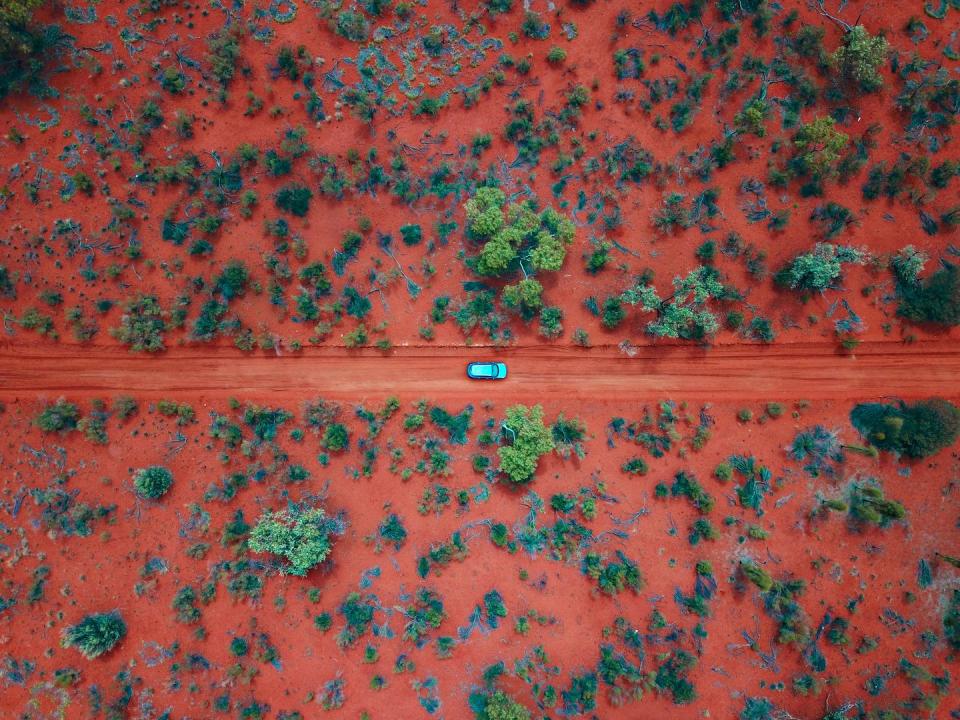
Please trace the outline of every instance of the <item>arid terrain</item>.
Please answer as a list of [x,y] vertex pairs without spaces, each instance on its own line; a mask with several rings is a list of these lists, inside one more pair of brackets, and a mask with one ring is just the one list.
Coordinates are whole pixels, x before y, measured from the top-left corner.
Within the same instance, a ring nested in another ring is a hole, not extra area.
[[[75,5],[39,0],[0,0],[0,719],[204,720],[678,718],[749,720],[899,720],[960,718],[960,268],[960,154],[953,136],[960,107],[960,2],[693,0],[629,3],[612,0],[96,0]],[[506,380],[470,381],[463,370],[474,359],[506,362]]]

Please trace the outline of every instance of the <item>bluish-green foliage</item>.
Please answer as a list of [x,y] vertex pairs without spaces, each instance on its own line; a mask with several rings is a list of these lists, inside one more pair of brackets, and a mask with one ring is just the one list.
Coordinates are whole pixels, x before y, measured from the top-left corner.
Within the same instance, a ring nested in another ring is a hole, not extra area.
[[78,623],[64,629],[61,640],[61,645],[66,648],[72,647],[77,649],[86,659],[93,659],[108,652],[115,647],[126,634],[127,627],[118,611],[102,613],[96,613],[87,615]]

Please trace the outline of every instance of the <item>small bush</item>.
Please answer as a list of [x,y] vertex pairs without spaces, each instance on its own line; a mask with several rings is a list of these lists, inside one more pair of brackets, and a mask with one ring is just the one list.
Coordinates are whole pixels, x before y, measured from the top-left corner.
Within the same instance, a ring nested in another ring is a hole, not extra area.
[[113,612],[89,614],[78,623],[68,627],[62,633],[61,645],[65,648],[74,647],[87,659],[93,659],[110,651],[126,635],[127,627],[118,611]]
[[955,651],[960,650],[960,590],[953,589],[951,598],[943,618],[944,634],[949,645]]
[[310,202],[313,196],[312,192],[307,186],[296,183],[290,183],[280,189],[275,196],[275,203],[278,208],[298,217],[303,217],[308,213]]
[[483,699],[483,708],[476,713],[477,720],[529,720],[531,716],[529,710],[502,691],[497,691]]
[[549,429],[544,426],[542,406],[537,405],[529,408],[521,404],[507,408],[507,417],[503,424],[504,430],[510,441],[509,445],[499,448],[498,453],[500,460],[499,471],[507,475],[510,481],[518,484],[530,481],[535,473],[539,458],[554,449],[554,443]]
[[418,245],[422,240],[422,229],[420,225],[416,224],[408,224],[400,227],[400,231],[403,242],[407,245],[410,246]]
[[134,486],[137,494],[144,498],[151,499],[158,499],[168,492],[173,483],[172,473],[166,468],[162,466],[152,466],[137,471],[134,480]]
[[875,480],[866,480],[859,482],[851,483],[848,508],[850,522],[856,527],[871,525],[885,527],[895,520],[899,520],[905,517],[906,511],[903,505],[897,501],[886,498],[881,486]]
[[644,459],[640,457],[636,457],[622,464],[621,470],[626,473],[637,475],[645,475],[648,471],[648,465]]
[[325,449],[332,452],[339,452],[346,449],[349,444],[349,432],[345,425],[338,423],[332,423],[326,428],[320,445]]
[[67,432],[76,429],[80,416],[80,412],[78,406],[62,398],[46,408],[34,419],[34,424],[45,432]]

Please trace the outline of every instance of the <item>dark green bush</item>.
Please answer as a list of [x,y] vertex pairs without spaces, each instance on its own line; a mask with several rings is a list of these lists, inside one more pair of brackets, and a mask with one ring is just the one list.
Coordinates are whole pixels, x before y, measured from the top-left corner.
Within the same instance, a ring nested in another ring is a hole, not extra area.
[[78,624],[67,627],[62,634],[61,645],[66,648],[75,647],[86,659],[93,659],[110,651],[125,636],[127,628],[119,612],[114,612],[88,614]]
[[366,40],[370,31],[369,23],[362,13],[349,10],[344,10],[338,13],[334,26],[335,33],[346,39],[355,42],[362,42]]
[[61,398],[52,405],[46,407],[34,420],[34,424],[45,432],[66,432],[76,429],[80,416],[80,412],[78,406]]
[[289,183],[280,189],[276,194],[275,199],[275,203],[278,208],[298,217],[303,217],[308,213],[311,200],[313,196],[312,192],[307,186],[296,183]]
[[345,425],[338,423],[332,423],[326,428],[320,445],[325,449],[332,452],[338,452],[347,448],[349,444],[349,432]]
[[166,468],[162,466],[151,466],[137,471],[134,478],[134,486],[137,494],[144,498],[151,499],[158,499],[168,492],[173,483],[172,473]]
[[69,37],[63,34],[58,26],[39,27],[33,21],[33,12],[43,4],[43,0],[4,0],[0,5],[0,100],[11,93],[26,89],[39,91],[45,87],[41,78],[45,62],[58,49],[66,46]]
[[135,351],[157,352],[164,349],[164,333],[167,327],[165,319],[165,314],[156,296],[150,295],[141,295],[126,301],[120,326],[111,330],[111,334],[121,342],[128,345]]
[[400,227],[400,231],[403,242],[407,245],[410,246],[418,245],[422,240],[422,229],[420,225],[416,224],[407,224]]
[[851,422],[866,439],[881,449],[898,453],[911,458],[927,457],[954,443],[960,433],[960,409],[946,400],[935,398],[910,404],[900,401],[894,404],[864,403],[856,405],[851,412]]
[[900,302],[897,311],[900,316],[914,322],[947,325],[960,325],[960,272],[956,266],[950,263],[944,262],[942,267],[924,280],[915,279],[897,282]]
[[960,590],[954,589],[952,592],[951,598],[943,618],[944,634],[948,643],[953,650],[960,651]]
[[882,488],[875,480],[868,480],[853,482],[850,488],[848,510],[850,522],[856,527],[871,525],[885,527],[892,522],[903,518],[906,513],[904,506],[899,502],[886,498]]

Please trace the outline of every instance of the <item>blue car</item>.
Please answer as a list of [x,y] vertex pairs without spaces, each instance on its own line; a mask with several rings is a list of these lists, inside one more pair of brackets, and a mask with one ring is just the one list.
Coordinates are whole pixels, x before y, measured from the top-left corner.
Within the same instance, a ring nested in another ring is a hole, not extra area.
[[472,362],[467,365],[467,376],[472,379],[487,380],[497,380],[507,378],[507,367],[505,363],[499,362]]

